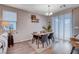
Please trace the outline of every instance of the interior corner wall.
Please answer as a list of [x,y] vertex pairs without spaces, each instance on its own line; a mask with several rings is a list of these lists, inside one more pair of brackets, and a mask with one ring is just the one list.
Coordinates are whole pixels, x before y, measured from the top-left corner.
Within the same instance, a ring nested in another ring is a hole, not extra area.
[[[15,8],[10,7],[2,5],[0,5],[1,7],[0,9],[1,9],[2,8],[2,11],[1,10],[0,11],[1,13],[3,10],[16,11],[17,13],[17,17],[16,28],[16,32],[13,34],[14,38],[14,43],[24,41],[31,40],[32,38],[32,33],[34,32],[38,32],[42,30],[42,26],[46,25],[48,21],[47,22],[48,18],[45,16],[34,13],[22,10]],[[39,22],[37,23],[32,23],[31,20],[31,15],[36,15],[37,19],[39,19]]]
[[[47,24],[47,17],[40,15],[28,12],[22,11],[19,10],[18,13],[18,19],[16,25],[17,25],[16,28],[16,33],[14,37],[15,37],[15,42],[25,41],[28,40],[32,39],[32,33],[35,32],[40,32],[41,31],[43,26]],[[34,15],[32,14],[37,15],[35,16],[39,19],[39,23],[32,23],[31,20],[31,15]]]

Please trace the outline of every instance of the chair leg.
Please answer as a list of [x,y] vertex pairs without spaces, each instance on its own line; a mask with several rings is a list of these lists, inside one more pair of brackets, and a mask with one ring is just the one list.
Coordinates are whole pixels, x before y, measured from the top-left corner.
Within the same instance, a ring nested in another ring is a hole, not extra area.
[[51,38],[53,44],[54,41],[53,38],[52,40]]
[[50,45],[50,39],[48,40],[49,42]]
[[36,45],[37,43],[37,38],[36,40]]
[[48,42],[46,41],[47,46],[48,46]]
[[44,43],[42,43],[42,47],[44,48]]
[[79,51],[78,49],[78,53],[79,55]]
[[53,37],[53,41],[55,41],[54,36]]
[[39,49],[39,38],[37,41],[38,47]]
[[34,41],[34,38],[32,38],[32,45]]
[[54,35],[53,38],[54,40]]
[[72,47],[71,53],[69,54],[72,54],[75,48],[76,47]]

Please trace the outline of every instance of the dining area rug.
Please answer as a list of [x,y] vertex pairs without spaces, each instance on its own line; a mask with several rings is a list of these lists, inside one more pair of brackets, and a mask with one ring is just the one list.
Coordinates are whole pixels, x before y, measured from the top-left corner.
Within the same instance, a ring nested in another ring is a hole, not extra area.
[[35,41],[33,44],[31,40],[29,42],[28,40],[28,44],[37,52],[35,53],[40,53],[52,47],[53,45],[51,41],[49,45],[48,43],[48,47],[46,43],[45,42],[44,47],[43,49],[41,41],[39,44],[39,49],[38,46]]

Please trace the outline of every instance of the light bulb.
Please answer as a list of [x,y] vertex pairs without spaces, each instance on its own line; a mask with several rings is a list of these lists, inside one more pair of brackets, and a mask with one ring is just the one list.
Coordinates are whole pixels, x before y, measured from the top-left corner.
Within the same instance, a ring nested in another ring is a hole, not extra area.
[[54,13],[50,12],[48,14],[48,12],[44,15],[49,16],[50,16]]

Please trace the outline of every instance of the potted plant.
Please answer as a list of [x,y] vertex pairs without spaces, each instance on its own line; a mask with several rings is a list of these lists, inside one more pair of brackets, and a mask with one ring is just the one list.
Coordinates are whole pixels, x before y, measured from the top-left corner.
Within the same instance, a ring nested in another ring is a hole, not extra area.
[[47,32],[52,32],[52,29],[51,24],[52,23],[48,22],[47,26],[43,26],[42,28]]

